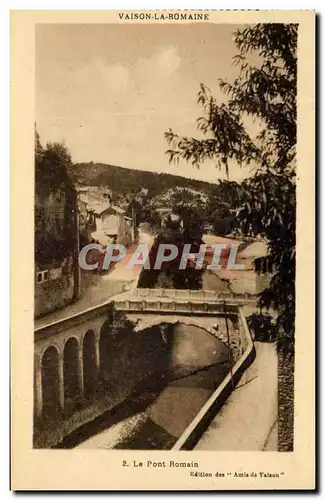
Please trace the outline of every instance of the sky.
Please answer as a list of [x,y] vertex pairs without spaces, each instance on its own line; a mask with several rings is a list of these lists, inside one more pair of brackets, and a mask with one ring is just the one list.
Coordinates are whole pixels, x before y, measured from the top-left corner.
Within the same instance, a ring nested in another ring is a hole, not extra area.
[[[211,162],[207,162],[198,169],[183,161],[176,165],[169,165],[165,151],[169,148],[163,135],[169,128],[182,135],[201,137],[196,128],[196,120],[202,113],[197,101],[197,95],[201,81],[210,87],[218,100],[225,100],[218,86],[218,79],[222,78],[231,81],[236,77],[238,69],[232,65],[232,57],[237,53],[232,33],[242,26],[194,23],[190,24],[42,24],[36,26],[36,124],[42,143],[64,140],[72,156],[73,162],[99,162],[131,168],[176,174],[212,182],[226,176]],[[249,168],[230,163],[230,179],[240,180],[249,175]]]

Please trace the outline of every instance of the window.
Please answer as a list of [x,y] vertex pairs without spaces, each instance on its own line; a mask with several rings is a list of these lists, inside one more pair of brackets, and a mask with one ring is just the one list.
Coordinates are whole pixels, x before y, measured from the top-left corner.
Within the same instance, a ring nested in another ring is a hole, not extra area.
[[37,272],[37,275],[36,280],[38,284],[40,284],[46,281],[48,281],[49,277],[49,272],[50,271],[47,270],[43,271]]

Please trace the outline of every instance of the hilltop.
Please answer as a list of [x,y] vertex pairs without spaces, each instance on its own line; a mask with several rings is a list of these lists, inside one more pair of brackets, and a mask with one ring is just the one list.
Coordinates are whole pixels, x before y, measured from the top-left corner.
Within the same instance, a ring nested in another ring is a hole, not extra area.
[[125,168],[123,167],[99,163],[87,162],[89,163],[77,163],[70,167],[69,172],[74,181],[82,184],[99,186],[112,189],[115,194],[125,194],[139,191],[140,188],[148,189],[148,195],[151,197],[158,196],[164,191],[177,186],[189,188],[206,193],[210,192],[214,185],[208,182],[191,179],[176,175],[164,173],[159,173]]

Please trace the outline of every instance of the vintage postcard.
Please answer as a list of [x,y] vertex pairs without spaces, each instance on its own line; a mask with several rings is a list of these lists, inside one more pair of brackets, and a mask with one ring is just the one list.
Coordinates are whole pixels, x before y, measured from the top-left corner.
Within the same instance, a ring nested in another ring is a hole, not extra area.
[[156,11],[12,11],[11,18],[12,254],[11,377],[12,401],[12,490],[311,490],[315,488],[315,344],[314,331],[315,13],[311,11]]

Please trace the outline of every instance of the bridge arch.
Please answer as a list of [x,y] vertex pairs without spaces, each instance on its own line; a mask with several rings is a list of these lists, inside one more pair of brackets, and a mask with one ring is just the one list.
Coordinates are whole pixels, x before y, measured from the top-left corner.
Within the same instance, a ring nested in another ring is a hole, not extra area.
[[40,365],[39,365],[40,367],[42,363],[42,359],[45,352],[50,347],[54,347],[60,356],[62,355],[62,347],[59,342],[51,341],[51,342],[40,350],[39,359],[38,357]]
[[53,417],[60,408],[60,370],[59,366],[60,358],[60,353],[56,346],[51,345],[45,349],[41,357],[41,369],[42,391],[43,415]]
[[63,354],[63,366],[64,388],[64,398],[65,402],[70,400],[74,401],[81,394],[82,388],[81,376],[82,366],[80,362],[80,348],[79,343],[76,337],[71,337],[66,340],[64,345]]
[[82,354],[83,366],[84,397],[90,398],[94,395],[97,386],[98,370],[97,347],[97,341],[95,332],[92,330],[87,330],[83,338]]

